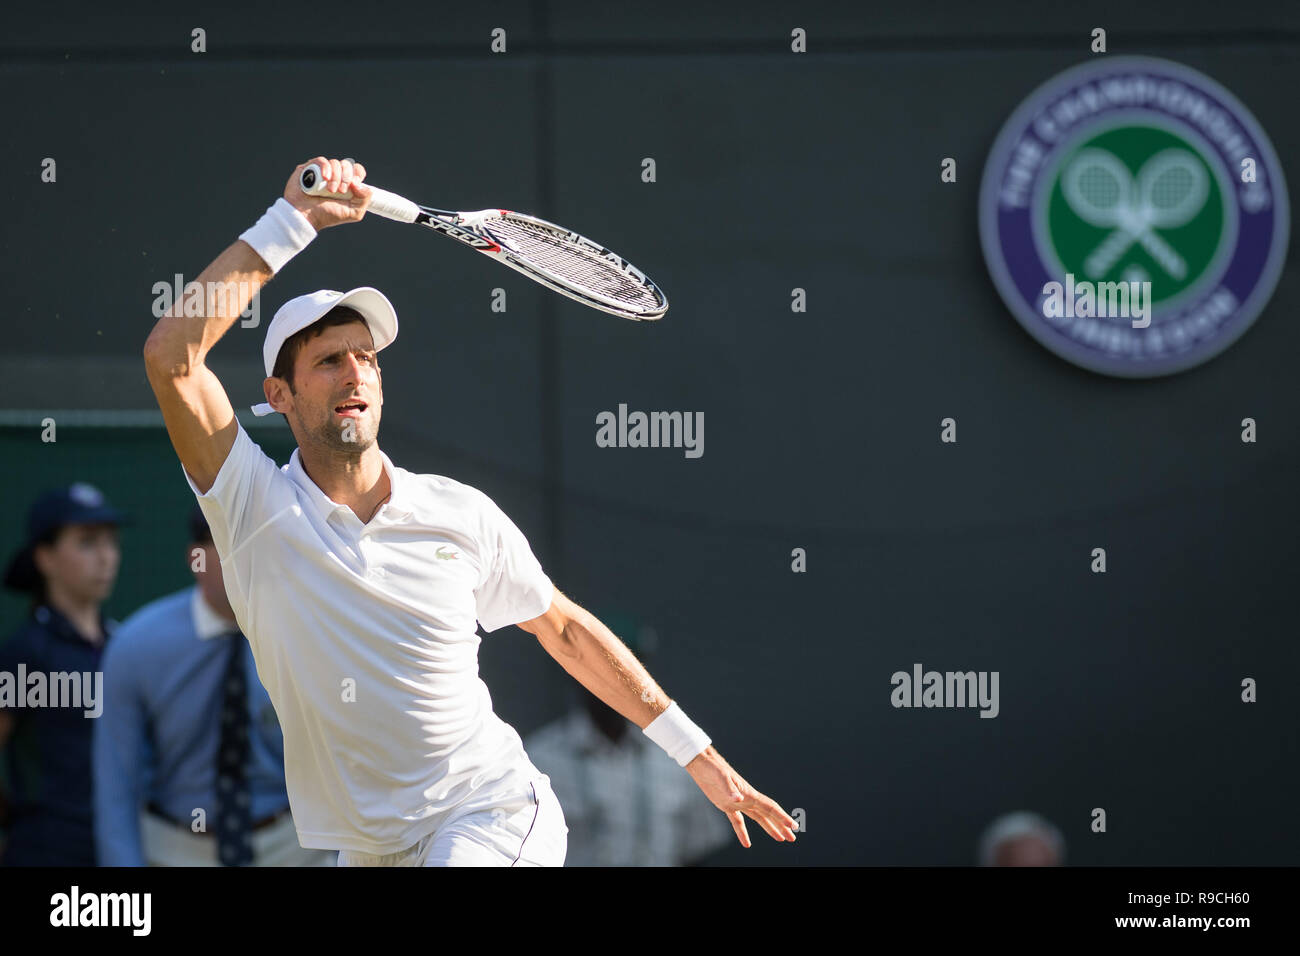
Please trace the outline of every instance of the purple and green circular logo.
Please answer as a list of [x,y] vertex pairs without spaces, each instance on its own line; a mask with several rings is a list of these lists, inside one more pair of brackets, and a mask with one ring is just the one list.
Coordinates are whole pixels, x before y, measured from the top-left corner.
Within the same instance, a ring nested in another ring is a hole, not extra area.
[[1250,112],[1220,85],[1192,69],[1159,58],[1105,58],[1065,71],[1039,88],[1018,108],[1000,132],[985,167],[980,194],[980,233],[985,259],[997,289],[1016,319],[1044,346],[1077,365],[1104,374],[1129,377],[1164,376],[1199,365],[1227,348],[1248,329],[1272,295],[1284,262],[1289,235],[1289,206],[1282,170],[1270,142]]

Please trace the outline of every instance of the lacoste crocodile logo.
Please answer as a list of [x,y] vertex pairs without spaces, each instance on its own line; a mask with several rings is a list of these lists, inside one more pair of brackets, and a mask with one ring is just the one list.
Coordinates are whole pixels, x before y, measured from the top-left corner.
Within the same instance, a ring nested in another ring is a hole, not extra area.
[[458,552],[452,551],[444,551],[444,547],[439,547],[435,553],[437,558],[443,560],[456,560],[458,557]]

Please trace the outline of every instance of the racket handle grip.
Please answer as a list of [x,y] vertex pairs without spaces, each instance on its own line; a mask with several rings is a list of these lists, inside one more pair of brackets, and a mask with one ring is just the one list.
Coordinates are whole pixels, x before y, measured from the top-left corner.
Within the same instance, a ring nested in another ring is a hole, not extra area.
[[[372,186],[372,197],[367,211],[383,217],[402,222],[415,223],[420,211],[417,204],[397,194]],[[304,169],[300,177],[300,185],[304,193],[310,196],[325,197],[337,195],[325,189],[325,181],[317,165],[311,164]]]

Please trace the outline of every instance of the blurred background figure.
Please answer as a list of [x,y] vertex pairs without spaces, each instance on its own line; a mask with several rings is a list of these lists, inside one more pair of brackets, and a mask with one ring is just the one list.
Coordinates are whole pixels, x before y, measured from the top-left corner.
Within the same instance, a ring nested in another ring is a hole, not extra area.
[[[11,558],[5,573],[4,585],[32,597],[28,618],[0,647],[0,673],[9,674],[16,694],[23,695],[27,688],[15,686],[21,664],[27,675],[61,673],[83,674],[100,672],[101,657],[116,623],[104,617],[100,609],[114,587],[121,559],[119,531],[127,516],[110,506],[101,492],[91,485],[81,482],[43,494],[28,510],[26,541]],[[91,752],[95,719],[86,717],[87,707],[18,707],[15,700],[0,696],[0,750],[11,795],[0,794],[0,804],[7,806],[8,832],[0,863],[7,866],[94,866]]]
[[1063,865],[1065,856],[1065,842],[1060,830],[1039,815],[1024,810],[1001,816],[992,822],[981,836],[979,848],[979,861],[982,866],[1026,867]]
[[[735,839],[732,827],[685,771],[639,729],[584,688],[574,684],[580,698],[568,714],[538,729],[525,740],[525,749],[533,764],[549,777],[569,826],[566,866],[681,866],[695,863]],[[620,613],[603,611],[596,615],[648,666],[656,637],[653,630]]]
[[284,774],[282,732],[267,692],[257,676],[250,645],[239,630],[226,594],[221,565],[205,518],[196,504],[190,514],[185,559],[196,585],[146,604],[119,627],[104,661],[105,708],[95,733],[96,833],[100,866],[334,865],[336,852],[304,849],[299,844],[290,812]]

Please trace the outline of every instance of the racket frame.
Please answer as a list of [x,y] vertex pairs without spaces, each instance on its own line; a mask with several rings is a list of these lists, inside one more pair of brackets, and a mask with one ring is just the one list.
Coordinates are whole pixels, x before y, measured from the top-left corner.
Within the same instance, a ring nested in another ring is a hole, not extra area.
[[[423,225],[495,259],[551,290],[592,308],[634,321],[654,321],[668,310],[668,298],[651,279],[627,260],[583,235],[554,223],[526,214],[498,208],[461,212],[419,205],[397,194],[371,186],[372,192],[369,211],[395,221]],[[572,287],[566,280],[543,267],[518,256],[481,230],[493,219],[514,219],[557,232],[567,241],[581,244],[648,290],[660,304],[655,309],[636,311],[614,297]],[[303,169],[299,181],[304,194],[321,197],[338,195],[325,190],[325,176],[314,163]]]
[[[419,212],[414,222],[454,239],[512,268],[548,288],[592,308],[635,321],[657,321],[668,309],[667,297],[648,276],[624,258],[579,233],[535,216],[499,208],[461,212],[418,206]],[[626,274],[653,294],[661,304],[651,311],[633,311],[615,298],[572,287],[560,277],[533,262],[515,255],[511,250],[482,232],[495,219],[513,219],[555,231],[568,241],[584,245],[588,250],[604,259],[614,268]]]

